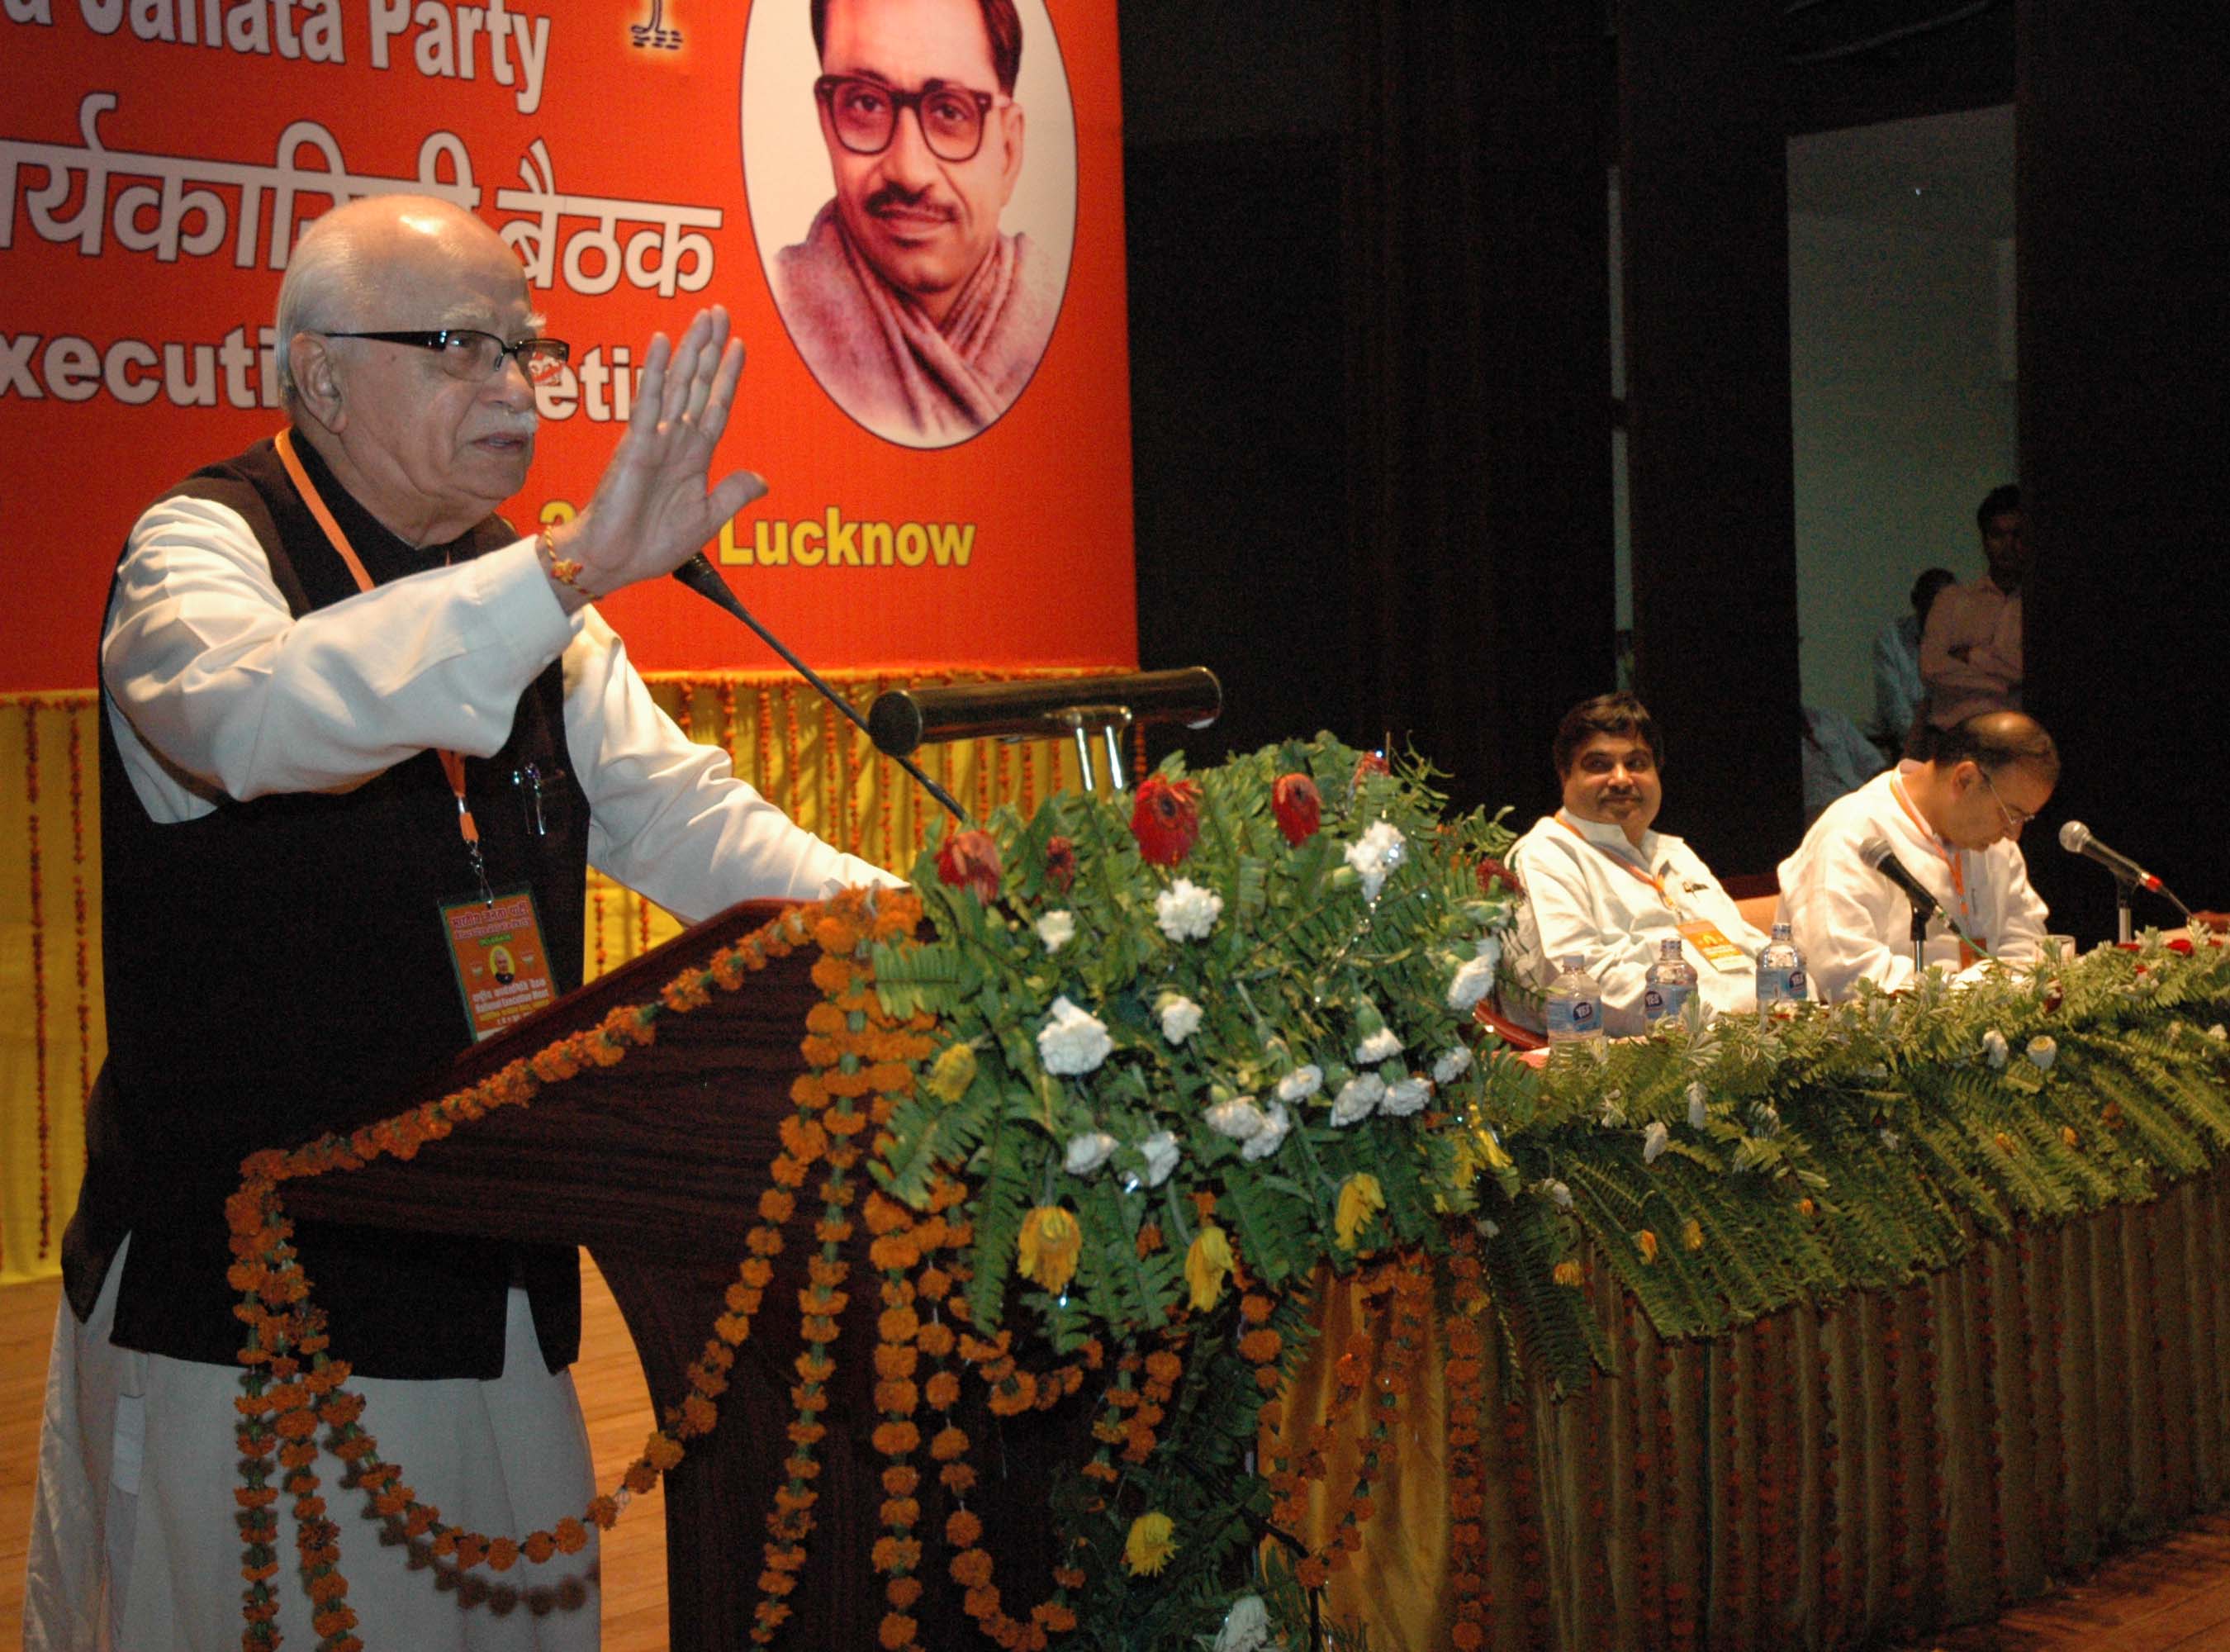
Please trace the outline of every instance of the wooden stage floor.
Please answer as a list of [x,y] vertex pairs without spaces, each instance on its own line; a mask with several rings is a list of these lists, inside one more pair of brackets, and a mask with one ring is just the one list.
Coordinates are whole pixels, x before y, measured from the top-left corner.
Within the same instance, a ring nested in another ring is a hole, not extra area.
[[[2230,1652],[2230,1510],[2206,1516],[2144,1552],[2116,1558],[2089,1578],[1990,1623],[1957,1630],[1917,1644],[1918,1652]],[[0,1288],[0,1648],[19,1645],[25,1541],[46,1357],[59,1294],[57,1283]],[[653,1418],[642,1379],[616,1308],[584,1255],[583,1358],[575,1370],[601,1484],[609,1487],[640,1449]],[[656,1652],[665,1645],[664,1512],[661,1495],[636,1500],[604,1545],[603,1619],[606,1652]]]

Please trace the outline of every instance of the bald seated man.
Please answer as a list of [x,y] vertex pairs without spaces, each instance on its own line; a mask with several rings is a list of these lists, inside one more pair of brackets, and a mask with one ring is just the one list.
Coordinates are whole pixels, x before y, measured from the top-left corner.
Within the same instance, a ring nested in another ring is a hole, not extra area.
[[[699,312],[677,344],[653,337],[631,418],[587,507],[538,537],[496,513],[525,483],[536,440],[535,384],[566,361],[567,345],[544,334],[518,259],[484,223],[439,199],[385,196],[341,207],[311,226],[294,250],[277,304],[287,429],[189,477],[141,514],[119,556],[99,647],[107,1061],[88,1120],[89,1165],[68,1233],[30,1543],[26,1632],[30,1648],[208,1649],[240,1643],[242,1535],[233,1517],[241,1369],[224,1209],[244,1155],[372,1119],[482,1035],[581,982],[585,869],[590,863],[690,920],[753,896],[817,897],[841,886],[896,881],[799,829],[658,711],[594,600],[674,569],[766,487],[749,472],[712,476],[743,363],[724,310]],[[581,1513],[592,1493],[589,1450],[570,1378],[580,1318],[576,1253],[300,1223],[293,1242],[383,1451],[448,1524],[518,1537]],[[412,1649],[593,1648],[597,1642],[596,1546],[496,1577],[493,1597],[448,1589],[381,1532],[329,1453],[316,1463],[365,1640]],[[289,1528],[275,1539],[277,1629],[292,1643],[318,1642]]]
[[1850,997],[1861,979],[1893,991],[1914,980],[1908,896],[1874,867],[1884,847],[1934,896],[1942,912],[1929,926],[1924,954],[1927,968],[1962,971],[1979,967],[1984,952],[2010,963],[2040,958],[2048,912],[2030,885],[2019,842],[2023,830],[2046,805],[2059,778],[2059,759],[2051,738],[2033,719],[2017,712],[1982,713],[1932,735],[1928,761],[1906,760],[1830,805],[1779,869],[1782,908],[1821,991],[1831,1002]]

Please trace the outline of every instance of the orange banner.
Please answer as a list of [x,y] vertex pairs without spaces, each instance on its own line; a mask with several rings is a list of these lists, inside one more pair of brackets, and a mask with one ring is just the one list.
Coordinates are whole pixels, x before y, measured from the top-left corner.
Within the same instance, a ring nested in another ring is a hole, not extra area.
[[[741,597],[808,659],[837,668],[1117,666],[1136,661],[1116,0],[828,0],[818,46],[809,0],[636,0],[609,6],[517,0],[0,0],[0,499],[9,532],[10,625],[0,692],[90,686],[99,615],[115,555],[139,511],[196,467],[242,450],[280,425],[270,316],[294,238],[338,199],[399,190],[445,195],[483,216],[520,255],[548,332],[572,345],[569,369],[538,391],[543,423],[533,475],[506,513],[522,528],[584,504],[618,435],[647,339],[712,300],[731,307],[751,358],[720,464],[758,469],[772,487],[712,548]],[[606,604],[642,668],[692,670],[770,664],[762,645],[691,595],[662,584]],[[375,326],[431,325],[398,313]]]

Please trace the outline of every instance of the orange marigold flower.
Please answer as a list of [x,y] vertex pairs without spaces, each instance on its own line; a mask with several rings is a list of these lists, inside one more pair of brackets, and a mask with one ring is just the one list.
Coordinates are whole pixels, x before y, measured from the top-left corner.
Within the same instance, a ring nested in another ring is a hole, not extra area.
[[947,1569],[953,1580],[967,1589],[979,1588],[989,1583],[993,1575],[993,1565],[990,1556],[983,1550],[971,1546],[955,1555]]
[[912,1644],[917,1628],[915,1619],[900,1613],[893,1612],[884,1616],[879,1629],[879,1643],[890,1652],[896,1652]]
[[909,1574],[892,1578],[886,1586],[886,1598],[892,1606],[902,1610],[909,1609],[919,1600],[923,1592],[923,1585],[918,1578]]
[[978,1477],[973,1466],[962,1461],[946,1462],[939,1470],[939,1481],[945,1489],[955,1495],[964,1495],[976,1486]]
[[1327,1580],[1327,1571],[1323,1558],[1312,1554],[1305,1557],[1294,1567],[1296,1579],[1305,1590],[1312,1591],[1323,1589]]
[[653,1467],[662,1472],[677,1465],[683,1459],[684,1450],[679,1443],[661,1432],[653,1432],[646,1444],[643,1458]]
[[886,1535],[877,1539],[871,1551],[871,1563],[878,1571],[911,1571],[918,1567],[920,1557],[920,1544],[918,1539]]
[[925,1397],[931,1406],[940,1410],[949,1410],[958,1400],[960,1390],[957,1377],[951,1371],[939,1371],[931,1376],[925,1387]]
[[931,1440],[930,1449],[932,1458],[940,1462],[950,1462],[963,1456],[968,1449],[969,1441],[964,1432],[956,1426],[949,1425],[940,1430]]
[[885,1527],[899,1531],[908,1529],[918,1522],[921,1511],[918,1500],[912,1497],[889,1497],[881,1503],[879,1513],[881,1523]]
[[919,1396],[917,1385],[909,1379],[895,1378],[878,1382],[874,1392],[874,1400],[877,1410],[882,1412],[904,1416],[917,1409]]
[[908,1455],[919,1444],[919,1430],[916,1425],[908,1421],[886,1421],[876,1427],[871,1437],[874,1449],[885,1455],[896,1456]]
[[1145,1371],[1150,1381],[1165,1386],[1173,1384],[1182,1374],[1183,1364],[1176,1355],[1164,1348],[1148,1354],[1145,1362]]

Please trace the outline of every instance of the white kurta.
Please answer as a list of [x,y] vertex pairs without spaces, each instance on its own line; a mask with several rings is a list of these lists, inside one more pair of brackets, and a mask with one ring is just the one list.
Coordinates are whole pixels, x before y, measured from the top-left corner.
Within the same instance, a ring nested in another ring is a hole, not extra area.
[[[591,609],[564,614],[528,539],[293,617],[251,528],[235,511],[205,500],[174,499],[149,510],[134,528],[100,651],[111,722],[138,798],[158,823],[209,814],[220,797],[351,789],[429,746],[488,757],[504,744],[519,695],[551,660],[563,656],[567,749],[590,810],[590,862],[692,921],[751,896],[816,897],[844,885],[898,881],[803,831],[734,775],[724,752],[689,740],[654,704],[616,634]],[[87,1326],[61,1309],[50,1370],[27,1573],[26,1645],[37,1652],[236,1648],[240,1643],[240,1545],[234,1520],[235,1370],[119,1350],[107,1340],[121,1252]],[[523,1290],[512,1291],[504,1375],[497,1381],[356,1381],[368,1400],[365,1425],[444,1518],[492,1535],[520,1536],[582,1510],[591,1493],[589,1449],[570,1374],[544,1371]],[[340,1465],[328,1455],[319,1464],[368,1644],[468,1652],[592,1649],[599,1640],[595,1551],[446,1585],[383,1538],[360,1497],[337,1490]],[[293,1525],[281,1500],[281,1628],[290,1643],[315,1642],[293,1555]]]
[[[1744,954],[1740,970],[1721,970],[1684,939],[1683,956],[1697,970],[1698,996],[1712,1012],[1756,1009],[1755,958],[1769,939],[1750,925],[1705,864],[1679,837],[1648,830],[1638,846],[1629,843],[1621,827],[1561,815],[1540,818],[1513,848],[1511,862],[1525,886],[1511,967],[1518,981],[1545,989],[1564,957],[1578,953],[1602,992],[1605,1030],[1614,1036],[1640,1034],[1646,977],[1666,939],[1681,939],[1680,924],[1706,920]],[[1513,1018],[1538,1025],[1538,1011],[1520,1002],[1504,1006]],[[1662,883],[1664,894],[1638,874],[1646,871]]]
[[[1961,926],[1997,956],[2013,963],[2040,958],[2048,911],[2030,886],[2018,842],[2006,839],[1980,851],[1957,851],[1917,823],[1899,801],[1900,773],[1917,767],[1909,763],[1884,774],[1830,805],[1778,870],[1783,908],[1820,993],[1831,1002],[1847,997],[1862,978],[1892,991],[1908,984],[1915,975],[1910,947],[1910,904],[1903,892],[1863,861],[1860,850],[1879,838],[1947,910],[1962,913]],[[1930,926],[1924,955],[1929,967],[1961,968],[1960,944],[1938,917]],[[1955,887],[1953,863],[1964,892]]]

